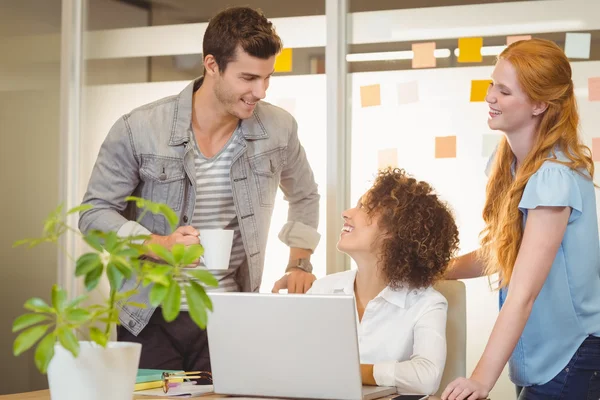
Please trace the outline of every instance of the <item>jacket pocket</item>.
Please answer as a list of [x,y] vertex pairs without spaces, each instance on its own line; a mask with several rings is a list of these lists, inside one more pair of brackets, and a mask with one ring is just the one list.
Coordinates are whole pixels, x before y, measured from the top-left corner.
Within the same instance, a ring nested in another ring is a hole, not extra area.
[[286,155],[285,148],[279,148],[250,157],[249,161],[257,187],[261,206],[273,207],[280,179],[281,172],[286,162]]
[[152,201],[166,204],[175,211],[179,211],[182,206],[185,178],[183,159],[150,155],[141,155],[141,164],[140,173],[141,177],[144,182],[144,186],[141,192],[143,197]]

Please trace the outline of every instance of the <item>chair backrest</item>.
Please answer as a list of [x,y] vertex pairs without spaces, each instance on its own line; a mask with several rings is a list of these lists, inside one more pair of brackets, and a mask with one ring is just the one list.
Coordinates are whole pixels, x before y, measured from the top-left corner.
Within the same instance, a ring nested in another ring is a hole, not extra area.
[[446,334],[447,340],[447,357],[444,371],[439,389],[436,395],[439,397],[447,385],[455,379],[466,374],[466,288],[463,282],[455,280],[446,280],[438,282],[435,286],[435,289],[445,296],[448,302],[448,308]]

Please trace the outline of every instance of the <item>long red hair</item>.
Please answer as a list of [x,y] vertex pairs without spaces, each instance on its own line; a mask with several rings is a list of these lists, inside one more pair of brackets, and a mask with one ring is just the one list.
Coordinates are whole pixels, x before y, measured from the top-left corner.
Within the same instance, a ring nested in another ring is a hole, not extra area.
[[[485,227],[481,234],[481,255],[486,264],[488,274],[500,273],[500,288],[509,284],[523,235],[522,216],[518,208],[525,186],[532,175],[548,160],[566,165],[578,172],[585,170],[589,173],[589,177],[593,180],[594,166],[589,148],[583,144],[578,133],[579,119],[573,87],[571,66],[562,49],[553,42],[539,39],[514,42],[499,55],[499,59],[508,61],[516,70],[520,86],[532,102],[543,102],[548,105],[539,122],[536,133],[533,148],[519,167],[514,178],[510,170],[514,156],[505,136],[500,142],[492,166],[486,190],[486,200],[483,213]],[[568,161],[556,160],[555,149],[563,152]]]

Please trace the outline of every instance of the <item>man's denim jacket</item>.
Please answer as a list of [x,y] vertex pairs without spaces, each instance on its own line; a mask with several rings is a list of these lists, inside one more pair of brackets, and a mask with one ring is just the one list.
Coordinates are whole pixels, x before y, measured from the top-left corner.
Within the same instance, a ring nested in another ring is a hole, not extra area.
[[[116,231],[122,236],[154,233],[160,235],[169,235],[168,224],[164,217],[146,213],[140,223],[135,222],[142,213],[133,202],[123,201],[127,196],[132,195],[167,204],[179,215],[179,226],[190,225],[194,210],[196,194],[193,143],[191,139],[192,96],[202,83],[202,77],[186,87],[180,94],[162,99],[136,109],[120,118],[113,126],[100,149],[83,202],[94,207],[80,214],[79,227],[83,233],[91,230]],[[289,113],[266,102],[258,102],[252,117],[241,121],[242,144],[234,155],[230,172],[232,192],[247,259],[238,272],[236,279],[242,291],[258,291],[261,283],[268,235],[277,189],[281,188],[289,204],[288,219],[278,236],[287,246],[314,250],[320,238],[317,228],[319,217],[319,196],[313,173],[297,136],[297,123]],[[119,314],[122,325],[136,335],[145,327],[155,309],[149,306],[148,296],[150,287],[139,287],[139,292],[129,301],[148,304],[146,309],[124,306]],[[123,284],[122,291],[132,289],[136,280],[130,279]],[[282,274],[288,260],[273,260],[282,265]]]

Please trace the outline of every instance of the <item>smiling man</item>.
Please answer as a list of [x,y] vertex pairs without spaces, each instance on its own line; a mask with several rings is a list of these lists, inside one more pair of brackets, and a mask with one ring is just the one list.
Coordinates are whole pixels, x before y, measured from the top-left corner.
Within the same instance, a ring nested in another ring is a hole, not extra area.
[[[100,150],[83,202],[95,206],[80,215],[80,228],[84,233],[93,229],[118,231],[121,236],[142,234],[151,235],[150,242],[159,243],[169,248],[178,242],[187,245],[200,243],[203,229],[227,229],[235,231],[228,269],[211,270],[219,282],[218,291],[259,291],[265,260],[265,250],[277,189],[281,187],[289,204],[288,220],[278,237],[291,248],[289,260],[273,261],[281,264],[284,277],[277,282],[274,291],[285,288],[294,293],[306,293],[315,279],[309,259],[321,236],[317,233],[319,196],[313,174],[297,135],[297,123],[291,115],[282,109],[261,101],[265,96],[274,67],[275,58],[282,48],[282,44],[271,23],[258,11],[243,6],[224,10],[210,21],[203,40],[204,76],[192,82],[180,93],[137,108],[119,119],[109,133]],[[210,371],[210,363],[206,333],[195,325],[187,312],[187,303],[182,299],[181,313],[175,321],[167,324],[160,309],[123,307],[120,312],[119,340],[142,343],[141,368]],[[163,216],[144,214],[140,222],[136,222],[142,213],[134,205],[123,200],[131,194],[168,205],[179,215],[179,226],[172,234]],[[149,287],[143,289],[128,301],[148,304]],[[127,280],[120,291],[132,290],[135,280]]]

